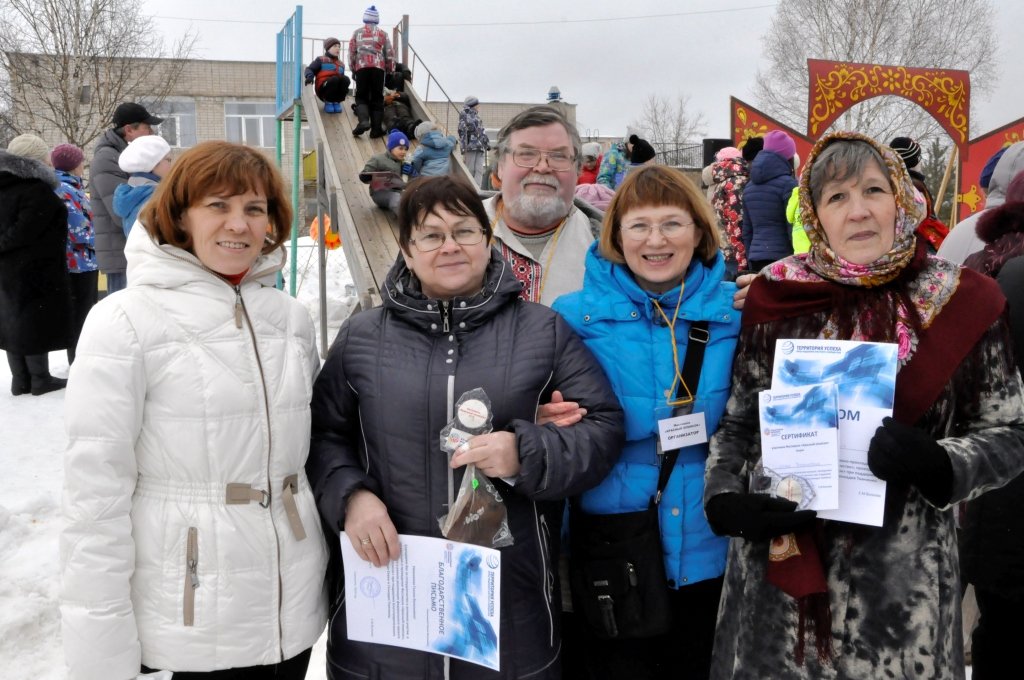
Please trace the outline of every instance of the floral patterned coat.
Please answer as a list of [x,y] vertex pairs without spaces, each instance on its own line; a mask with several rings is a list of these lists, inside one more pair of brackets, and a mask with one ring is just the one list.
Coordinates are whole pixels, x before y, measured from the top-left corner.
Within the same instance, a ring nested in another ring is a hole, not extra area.
[[717,216],[723,255],[727,262],[737,264],[739,270],[747,269],[747,256],[742,240],[741,220],[742,216],[742,192],[749,179],[750,166],[747,161],[740,157],[716,162],[711,166],[711,180],[715,189],[711,197],[711,204]]
[[[1006,322],[1001,318],[991,327],[962,362],[938,398],[916,424],[935,437],[951,457],[955,480],[949,507],[934,507],[913,488],[888,484],[885,523],[879,528],[823,520],[823,563],[830,601],[833,662],[822,665],[809,642],[803,666],[794,661],[799,619],[796,601],[765,581],[768,541],[731,540],[714,650],[712,678],[817,678],[840,679],[887,678],[964,678],[960,604],[960,580],[952,505],[1010,481],[1024,466],[1024,404],[1021,381],[1007,349],[1010,344]],[[747,491],[747,471],[760,461],[757,402],[759,392],[769,388],[776,338],[819,338],[828,313],[822,312],[745,328],[741,333],[727,410],[712,441],[706,469],[705,502],[716,494]]]
[[60,184],[56,190],[57,195],[63,200],[68,213],[68,234],[66,254],[69,273],[83,273],[97,270],[95,251],[95,238],[90,200],[84,189],[82,179],[66,171],[55,170],[56,177]]

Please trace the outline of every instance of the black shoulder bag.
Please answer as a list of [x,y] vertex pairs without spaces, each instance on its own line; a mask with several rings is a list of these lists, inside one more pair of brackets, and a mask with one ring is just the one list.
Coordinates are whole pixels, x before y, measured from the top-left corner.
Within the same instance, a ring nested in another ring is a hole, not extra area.
[[[570,584],[574,611],[583,618],[594,635],[604,639],[628,639],[654,637],[670,631],[672,619],[659,522],[658,506],[679,454],[679,449],[664,452],[656,491],[646,510],[612,514],[589,514],[582,511],[575,499],[570,505]],[[704,352],[709,339],[708,322],[700,321],[691,325],[688,346],[682,371],[684,380],[694,396],[697,392]]]

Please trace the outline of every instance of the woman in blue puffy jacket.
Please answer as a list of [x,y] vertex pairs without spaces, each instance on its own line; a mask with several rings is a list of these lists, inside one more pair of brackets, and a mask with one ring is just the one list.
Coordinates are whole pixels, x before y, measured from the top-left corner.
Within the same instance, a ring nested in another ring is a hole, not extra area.
[[[588,251],[583,290],[559,298],[553,306],[581,336],[603,366],[626,413],[626,442],[613,470],[600,485],[580,496],[581,511],[598,515],[646,510],[658,484],[660,454],[658,421],[681,413],[671,398],[688,390],[679,386],[692,323],[708,321],[708,338],[691,413],[702,413],[708,437],[715,431],[728,399],[732,359],[739,330],[740,314],[732,307],[735,284],[724,281],[725,269],[714,214],[696,187],[676,169],[651,165],[628,175],[606,212],[601,237]],[[601,640],[587,646],[591,678],[707,678],[728,541],[714,535],[703,514],[704,463],[708,452],[707,440],[681,449],[660,503],[660,525],[664,560],[675,622],[667,635],[639,640]],[[694,340],[707,337],[695,330]]]

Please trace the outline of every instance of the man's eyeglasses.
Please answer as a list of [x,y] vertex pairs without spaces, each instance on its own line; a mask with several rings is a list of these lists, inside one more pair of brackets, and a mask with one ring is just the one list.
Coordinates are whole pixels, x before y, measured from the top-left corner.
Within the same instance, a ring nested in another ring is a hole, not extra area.
[[679,237],[690,227],[696,227],[694,222],[685,223],[674,221],[667,221],[657,225],[653,225],[645,223],[637,223],[629,225],[623,225],[622,230],[626,237],[634,241],[644,241],[649,237],[656,226],[664,238],[671,239]]
[[430,232],[409,240],[421,252],[430,252],[439,249],[450,236],[456,244],[464,246],[478,245],[483,239],[483,230],[477,227],[456,228],[450,235],[443,232]]
[[511,150],[512,159],[515,165],[524,168],[534,168],[539,164],[542,158],[546,158],[548,166],[554,171],[559,172],[570,170],[574,163],[574,158],[570,153],[563,151],[545,151],[529,148],[520,148]]

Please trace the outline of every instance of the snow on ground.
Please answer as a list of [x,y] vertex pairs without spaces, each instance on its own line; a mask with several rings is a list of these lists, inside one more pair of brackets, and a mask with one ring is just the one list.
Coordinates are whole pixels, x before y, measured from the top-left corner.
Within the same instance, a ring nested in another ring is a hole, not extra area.
[[[6,360],[0,362],[0,471],[6,488],[0,498],[0,663],[8,670],[0,672],[5,680],[59,680],[65,677],[59,610],[58,537],[61,529],[60,504],[65,444],[63,390],[40,396],[10,394],[10,373]],[[351,279],[342,249],[328,252],[328,343],[355,303]],[[310,309],[315,321],[319,318],[318,291],[318,260],[310,239],[300,239],[297,270],[300,283],[297,296]],[[325,635],[315,646],[307,679],[320,680],[325,678]],[[66,378],[68,367],[65,352],[50,353],[51,374]]]
[[[63,390],[36,397],[29,395],[13,397],[10,392],[10,373],[6,360],[0,363],[0,422],[3,432],[0,438],[0,464],[6,488],[0,499],[0,656],[8,670],[3,674],[17,678],[55,679],[64,677],[59,630],[58,594],[59,582],[57,575],[60,489],[62,482],[62,457],[65,441],[63,422]],[[67,375],[67,357],[62,353],[51,353],[51,371],[56,375]]]
[[[326,290],[328,331],[327,336],[328,346],[333,340],[341,324],[348,316],[358,301],[355,295],[355,289],[342,248],[327,252]],[[320,331],[319,276],[319,261],[315,242],[307,237],[299,237],[296,254],[297,292],[295,297],[307,307],[317,329],[318,339]],[[290,256],[283,272],[286,291],[289,284]]]

